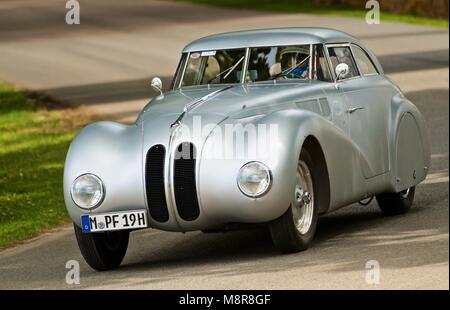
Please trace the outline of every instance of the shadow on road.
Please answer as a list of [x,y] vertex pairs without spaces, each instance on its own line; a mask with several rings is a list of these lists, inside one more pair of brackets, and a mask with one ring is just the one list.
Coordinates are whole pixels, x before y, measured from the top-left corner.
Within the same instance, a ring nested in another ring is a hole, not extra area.
[[[64,98],[64,101],[71,104],[86,104],[84,105],[96,104],[120,102],[144,99],[149,99],[156,94],[150,87],[150,81],[152,77],[148,78],[101,83],[63,87],[58,88],[42,89],[38,91],[51,95],[56,98]],[[378,57],[387,74],[397,73],[411,71],[435,69],[444,68],[449,66],[449,57],[448,50],[438,50],[422,53],[410,53],[395,55],[387,55]],[[172,81],[172,76],[161,76],[165,90],[167,91]]]
[[[140,242],[143,254],[138,260],[130,259],[115,273],[126,274],[131,272],[135,278],[140,278],[140,274],[144,272],[148,274],[157,273],[150,279],[144,277],[136,282],[141,284],[164,281],[187,275],[178,270],[191,267],[189,276],[207,275],[216,276],[226,276],[283,271],[292,268],[304,268],[322,266],[328,266],[330,272],[337,272],[363,270],[365,261],[378,258],[384,268],[411,268],[415,266],[442,264],[448,262],[448,241],[442,237],[448,233],[448,225],[439,225],[430,229],[430,224],[419,220],[425,211],[426,205],[416,205],[410,214],[398,217],[384,217],[374,203],[368,207],[354,206],[321,218],[319,224],[316,239],[312,248],[305,252],[287,255],[282,254],[274,249],[267,229],[262,228],[250,230],[206,235],[199,233],[191,233],[178,242],[172,242],[169,233],[161,233],[154,237],[166,239],[167,244],[160,246],[156,249],[152,248],[151,236],[142,236],[146,243]],[[427,254],[430,248],[434,249],[436,254],[431,257]],[[165,271],[163,276],[157,274],[161,269]],[[445,184],[435,185],[444,188],[449,186]],[[441,199],[445,200],[448,195],[442,195]]]
[[[111,82],[71,86],[58,88],[44,89],[40,90],[40,92],[51,94],[54,98],[64,98],[64,102],[72,104],[84,104],[88,105],[93,104],[123,102],[142,99],[149,99],[157,94],[150,86],[151,76],[150,78]],[[172,81],[172,76],[159,76],[163,83],[164,92],[168,90]]]
[[446,160],[440,161],[432,161],[432,170],[448,169],[449,135],[449,88],[445,89],[433,89],[409,92],[405,93],[405,96],[415,104],[424,116],[426,121],[430,145],[432,154],[436,155],[441,154],[446,155]]
[[384,69],[386,74],[399,73],[411,71],[427,70],[445,68],[449,66],[449,52],[447,48],[442,50],[438,50],[426,52],[416,53],[408,53],[392,55],[385,55],[378,58]]

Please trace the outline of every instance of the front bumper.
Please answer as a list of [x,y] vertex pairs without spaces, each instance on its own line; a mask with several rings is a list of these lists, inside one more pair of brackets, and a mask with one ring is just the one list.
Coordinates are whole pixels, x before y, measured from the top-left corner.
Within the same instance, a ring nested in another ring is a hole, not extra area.
[[[84,128],[72,143],[67,156],[64,174],[64,193],[67,209],[72,219],[77,225],[81,227],[81,215],[89,213],[93,214],[146,209],[148,212],[149,226],[155,228],[168,231],[190,231],[217,228],[229,223],[258,223],[270,221],[282,215],[289,206],[293,198],[292,180],[296,177],[284,158],[288,155],[282,146],[277,151],[277,156],[269,159],[244,157],[239,159],[217,159],[204,157],[205,150],[212,147],[215,143],[213,135],[202,141],[193,141],[197,153],[194,170],[195,176],[195,189],[197,196],[199,212],[194,218],[186,218],[177,204],[177,199],[174,187],[174,162],[176,147],[188,139],[180,134],[171,140],[161,135],[153,135],[142,138],[140,125],[125,126],[110,122],[101,122]],[[149,208],[146,168],[147,153],[150,148],[158,144],[164,146],[166,150],[163,162],[163,185],[167,211],[167,219],[156,218]],[[237,186],[236,177],[239,170],[245,163],[254,160],[263,161],[272,171],[273,182],[269,192],[258,198],[251,198],[244,195]],[[92,173],[100,177],[105,187],[105,196],[103,202],[97,207],[91,210],[84,210],[75,205],[69,191],[74,179],[84,173]],[[158,128],[158,123],[154,122],[154,129]]]

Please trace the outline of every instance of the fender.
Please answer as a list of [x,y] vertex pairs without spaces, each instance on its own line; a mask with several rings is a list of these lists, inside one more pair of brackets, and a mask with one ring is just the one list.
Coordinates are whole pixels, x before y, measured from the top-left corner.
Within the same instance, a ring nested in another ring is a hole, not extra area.
[[[330,180],[330,206],[324,206],[320,213],[325,213],[361,199],[367,191],[364,177],[361,171],[361,155],[356,147],[341,130],[328,120],[315,113],[295,108],[280,110],[261,117],[255,122],[254,117],[250,123],[255,126],[277,124],[278,128],[277,139],[266,146],[263,151],[253,155],[230,159],[215,159],[207,158],[205,154],[221,145],[222,137],[221,132],[225,132],[225,125],[235,125],[241,121],[234,119],[228,119],[214,128],[206,140],[203,148],[198,171],[198,182],[199,204],[203,214],[212,221],[218,221],[231,222],[235,221],[254,222],[266,222],[281,216],[295,199],[294,188],[299,155],[305,140],[308,136],[313,136],[318,140],[322,147]],[[271,188],[264,196],[257,198],[250,198],[243,195],[237,187],[236,180],[239,169],[249,161],[260,161],[267,165],[272,172],[273,182]],[[257,139],[247,139],[245,146],[249,149],[257,148]],[[216,182],[216,176],[220,176],[221,182]],[[243,126],[238,130],[245,131],[247,127]],[[239,131],[236,135],[245,135]]]
[[392,119],[391,122],[395,126],[390,137],[390,154],[391,170],[390,191],[395,192],[399,192],[416,185],[426,178],[430,164],[430,149],[428,135],[424,118],[416,106],[400,93],[392,97],[391,112]]
[[104,200],[100,206],[94,209],[97,212],[112,212],[146,208],[144,196],[141,132],[137,125],[124,125],[114,122],[96,122],[82,129],[71,143],[65,162],[64,177],[64,197],[69,215],[76,224],[80,225],[80,216],[91,211],[84,210],[76,206],[71,197],[70,189],[75,178],[85,173],[91,173],[97,175],[103,182],[106,194]]
[[[290,168],[295,171],[299,154],[307,137],[312,135],[319,143],[323,152],[328,170],[330,190],[330,203],[329,208],[325,211],[332,211],[366,197],[368,192],[367,183],[362,171],[362,167],[369,165],[362,156],[357,146],[342,130],[327,119],[316,113],[303,110],[293,109],[291,110],[285,110],[275,113],[271,117],[278,117],[278,124],[291,123],[296,130],[292,129],[292,134],[288,135],[291,142],[296,140],[296,146],[291,150],[290,159]],[[322,213],[326,210],[319,210]],[[288,140],[285,145],[289,145]]]

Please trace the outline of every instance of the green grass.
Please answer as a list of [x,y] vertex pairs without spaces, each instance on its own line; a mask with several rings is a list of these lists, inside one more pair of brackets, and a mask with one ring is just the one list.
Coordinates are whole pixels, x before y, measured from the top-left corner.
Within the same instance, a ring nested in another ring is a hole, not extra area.
[[70,142],[76,133],[77,121],[82,118],[73,109],[55,110],[49,110],[43,106],[39,99],[34,99],[8,85],[0,83],[0,247],[10,245],[16,242],[33,236],[56,225],[68,222],[69,219],[65,209],[62,190],[63,168],[64,159]]
[[[276,1],[272,0],[177,0],[183,2],[189,2],[199,4],[211,5],[232,8],[246,9],[266,11],[271,11],[287,13],[302,13],[324,15],[331,15],[344,16],[364,19],[367,12],[366,10],[351,9],[344,7],[337,7],[333,8],[325,7],[321,7],[312,4],[306,0],[301,1],[297,0],[280,0]],[[409,15],[403,15],[381,11],[380,17],[382,22],[385,21],[401,23],[406,23],[433,26],[433,27],[448,28],[449,24],[448,19],[438,19],[421,17]]]

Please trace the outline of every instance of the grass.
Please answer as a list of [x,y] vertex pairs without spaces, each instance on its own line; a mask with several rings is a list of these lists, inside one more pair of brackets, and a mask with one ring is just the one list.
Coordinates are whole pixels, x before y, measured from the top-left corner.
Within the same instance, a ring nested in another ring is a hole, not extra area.
[[[178,1],[232,8],[246,9],[266,11],[271,11],[289,13],[300,13],[324,15],[331,15],[344,16],[364,19],[367,12],[366,10],[351,9],[344,7],[335,7],[333,8],[314,5],[306,0],[301,1],[297,0],[280,0],[276,1],[272,0],[190,0],[178,0]],[[401,23],[405,23],[430,26],[442,28],[448,28],[449,24],[448,19],[440,19],[420,17],[411,15],[404,15],[381,11],[380,17],[382,22],[385,21]]]
[[56,110],[52,109],[54,102],[50,100],[21,92],[9,85],[0,83],[0,247],[10,245],[18,241],[29,238],[55,226],[70,221],[65,209],[62,189],[63,171],[63,165],[70,141],[74,136],[77,129],[87,121],[81,110],[65,108]]

